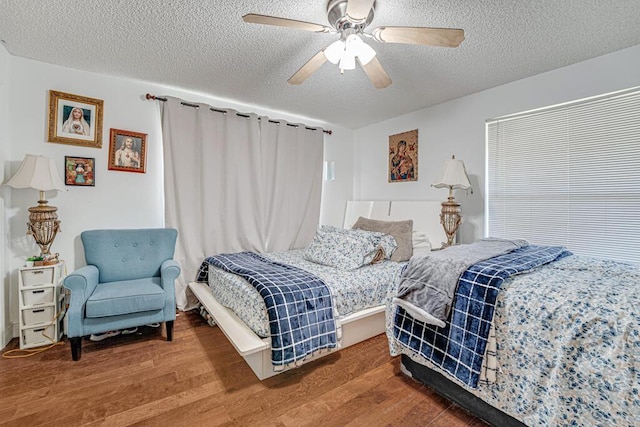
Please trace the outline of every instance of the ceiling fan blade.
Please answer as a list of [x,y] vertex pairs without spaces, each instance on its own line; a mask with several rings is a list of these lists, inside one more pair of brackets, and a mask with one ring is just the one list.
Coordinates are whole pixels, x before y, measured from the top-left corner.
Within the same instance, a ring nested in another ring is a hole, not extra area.
[[378,41],[383,42],[395,43],[416,44],[444,47],[457,47],[464,39],[464,31],[460,29],[434,28],[422,27],[383,27],[376,27],[372,33],[373,37]]
[[323,65],[327,60],[323,49],[314,56],[306,63],[292,76],[288,79],[288,83],[294,85],[298,85],[302,83]]
[[334,31],[331,27],[318,24],[284,18],[261,15],[253,14],[247,14],[242,17],[244,22],[284,27],[289,28],[293,28],[307,31],[327,33]]
[[389,86],[392,82],[390,78],[376,57],[375,56],[372,60],[365,65],[361,65],[363,69],[373,84],[377,89],[385,88]]
[[375,0],[348,0],[346,9],[346,13],[349,18],[355,22],[362,21],[366,20],[373,6]]

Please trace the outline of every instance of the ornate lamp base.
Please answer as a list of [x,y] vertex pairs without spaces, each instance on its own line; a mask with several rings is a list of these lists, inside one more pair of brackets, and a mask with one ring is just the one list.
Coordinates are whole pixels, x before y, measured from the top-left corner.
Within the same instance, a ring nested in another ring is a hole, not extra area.
[[47,258],[51,256],[50,251],[50,247],[53,242],[58,231],[60,231],[60,222],[57,218],[57,207],[49,206],[47,201],[42,199],[38,202],[38,206],[32,207],[28,209],[30,213],[27,225],[27,234],[33,235],[41,250],[41,256]]
[[442,207],[440,217],[440,221],[444,228],[447,238],[447,242],[442,244],[442,248],[444,248],[453,245],[453,242],[458,229],[461,223],[462,218],[460,204],[454,200],[453,196],[450,196],[447,201],[441,203]]

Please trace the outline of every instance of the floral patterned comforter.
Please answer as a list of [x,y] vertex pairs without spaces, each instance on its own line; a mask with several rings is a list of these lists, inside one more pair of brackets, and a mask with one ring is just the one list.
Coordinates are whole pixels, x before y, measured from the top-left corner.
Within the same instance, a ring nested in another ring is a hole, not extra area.
[[[465,388],[489,403],[528,425],[552,426],[567,425],[606,426],[631,426],[640,424],[640,267],[611,261],[593,259],[574,255],[506,281],[499,292],[494,320],[497,340],[497,358],[499,369],[496,384],[480,384],[478,389]],[[405,353],[418,362],[433,369],[439,370],[390,339],[391,354]]]
[[[308,261],[304,257],[304,250],[293,250],[284,252],[260,254],[266,258],[303,269],[321,278],[327,286],[331,289],[334,305],[340,317],[346,316],[360,310],[385,304],[389,295],[389,290],[395,286],[398,281],[401,270],[406,263],[399,263],[387,260],[373,265],[364,266],[355,270],[346,271]],[[247,281],[235,275],[210,266],[209,271],[209,286],[216,300],[236,313],[248,327],[261,337],[270,337],[268,316],[263,298]]]

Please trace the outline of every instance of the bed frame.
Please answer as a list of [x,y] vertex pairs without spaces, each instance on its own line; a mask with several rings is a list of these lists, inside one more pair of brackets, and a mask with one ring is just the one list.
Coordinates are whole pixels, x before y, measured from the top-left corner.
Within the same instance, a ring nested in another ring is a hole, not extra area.
[[493,426],[510,427],[526,427],[526,425],[483,400],[447,378],[442,374],[430,368],[413,361],[409,356],[402,354],[400,368],[403,373],[452,401],[482,420]]
[[[200,302],[209,317],[218,325],[237,351],[245,360],[260,380],[274,376],[283,371],[275,371],[271,361],[271,338],[260,338],[229,309],[220,304],[213,296],[206,283],[190,282],[189,287]],[[393,221],[408,219],[414,219],[414,230],[427,233],[433,247],[440,247],[441,242],[446,241],[446,235],[439,221],[441,201],[348,201],[345,213],[344,228],[350,228],[360,216],[373,219]],[[342,331],[341,349],[385,332],[385,306],[381,305],[354,313],[341,319]],[[306,359],[303,363],[314,360],[336,350],[331,350]]]

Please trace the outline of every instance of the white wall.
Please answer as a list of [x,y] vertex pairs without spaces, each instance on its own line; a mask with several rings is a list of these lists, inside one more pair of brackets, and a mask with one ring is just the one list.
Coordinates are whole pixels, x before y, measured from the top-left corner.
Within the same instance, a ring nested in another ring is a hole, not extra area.
[[334,132],[332,136],[325,137],[324,154],[325,161],[331,161],[335,163],[335,180],[323,181],[323,197],[321,209],[320,223],[324,225],[331,225],[339,227],[343,227],[344,216],[346,208],[346,202],[353,199],[353,182],[354,176],[353,165],[354,161],[353,154],[353,131],[343,129],[336,132],[334,127]]
[[[69,187],[67,192],[47,192],[50,205],[57,206],[62,231],[56,238],[51,250],[58,253],[66,262],[69,273],[85,263],[79,235],[85,229],[107,228],[163,227],[163,193],[161,131],[159,116],[159,102],[143,99],[146,93],[175,96],[189,101],[206,103],[221,108],[232,108],[242,112],[249,112],[333,130],[333,134],[325,137],[325,149],[330,157],[345,152],[340,164],[345,163],[345,173],[327,185],[321,216],[323,223],[341,224],[342,212],[337,206],[344,206],[347,200],[352,198],[352,177],[350,172],[353,132],[333,125],[254,106],[240,104],[210,96],[133,80],[80,71],[10,56],[2,49],[0,65],[10,63],[8,74],[10,88],[6,104],[11,106],[8,119],[2,114],[0,119],[12,124],[8,137],[10,149],[5,164],[5,181],[15,172],[25,154],[39,154],[55,159],[62,175],[65,155],[96,158],[95,187]],[[47,142],[48,90],[55,90],[104,100],[103,143],[100,149]],[[8,233],[8,250],[3,258],[6,263],[9,280],[5,280],[5,290],[9,288],[9,296],[0,307],[4,313],[9,313],[17,335],[17,270],[29,256],[40,252],[32,237],[25,234],[29,207],[37,204],[38,196],[36,190],[4,190],[13,198],[4,210],[10,226]],[[143,174],[107,170],[110,128],[124,129],[148,134],[147,172]],[[4,80],[0,71],[0,85]],[[0,344],[4,346],[8,340],[3,340]]]
[[[5,254],[5,249],[7,245],[9,228],[5,213],[10,204],[10,193],[9,189],[2,186],[0,190],[0,298],[0,348],[4,346],[12,336],[11,329],[10,313],[8,309],[10,298],[10,283]],[[8,111],[9,101],[8,97],[10,56],[2,44],[0,44],[0,176],[7,178],[8,172],[5,166],[10,154],[10,146],[9,135],[10,121],[8,115]]]
[[[470,242],[484,235],[485,156],[485,121],[492,118],[632,87],[640,86],[640,45],[624,50],[484,91],[357,130],[354,134],[354,199],[365,200],[446,200],[447,190],[429,187],[438,179],[443,161],[455,154],[456,158],[464,160],[474,191],[472,195],[459,190],[455,192],[456,200],[462,203],[464,222],[458,235],[459,241]],[[413,129],[419,129],[419,182],[391,184],[387,182],[388,136]]]

